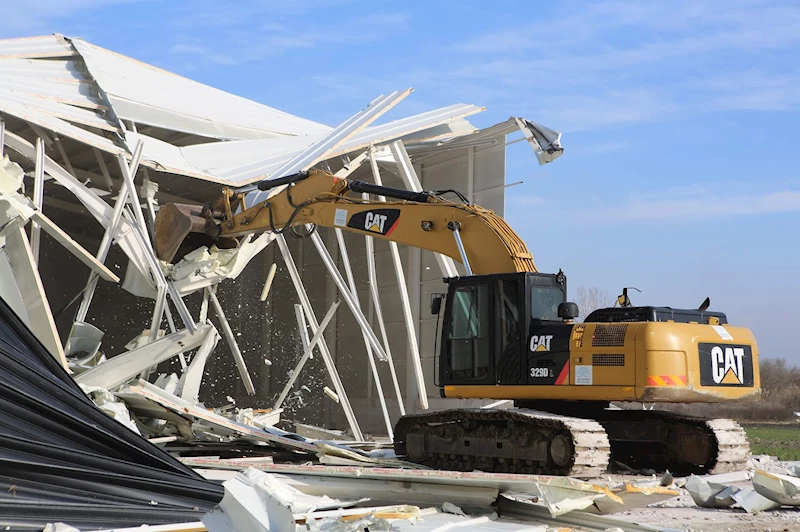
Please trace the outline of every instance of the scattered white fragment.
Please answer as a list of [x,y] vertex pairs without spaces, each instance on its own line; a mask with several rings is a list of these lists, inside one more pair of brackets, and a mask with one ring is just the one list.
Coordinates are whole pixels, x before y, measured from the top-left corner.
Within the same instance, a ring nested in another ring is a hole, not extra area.
[[457,515],[462,515],[462,516],[466,515],[460,507],[453,504],[449,502],[444,502],[441,508],[442,512]]
[[339,398],[337,394],[332,390],[329,387],[325,386],[323,390],[325,394],[338,404],[339,402]]

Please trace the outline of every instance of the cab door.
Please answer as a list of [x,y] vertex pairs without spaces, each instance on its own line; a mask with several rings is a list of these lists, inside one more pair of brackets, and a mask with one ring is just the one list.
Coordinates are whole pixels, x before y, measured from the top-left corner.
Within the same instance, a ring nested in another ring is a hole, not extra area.
[[528,296],[529,307],[527,344],[525,348],[527,362],[526,367],[527,383],[533,385],[569,385],[569,341],[572,325],[566,324],[558,316],[558,305],[565,300],[564,291],[558,286],[534,286],[529,287]]
[[461,284],[453,288],[448,295],[449,300],[443,330],[443,363],[442,384],[459,385],[495,384],[494,357],[494,332],[495,310],[492,302],[494,291],[491,282]]

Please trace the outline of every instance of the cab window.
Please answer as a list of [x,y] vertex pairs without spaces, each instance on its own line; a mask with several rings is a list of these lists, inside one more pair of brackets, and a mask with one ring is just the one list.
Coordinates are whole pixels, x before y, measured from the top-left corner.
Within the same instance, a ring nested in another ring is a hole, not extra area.
[[531,290],[531,320],[554,321],[559,320],[558,315],[558,305],[564,301],[564,296],[562,290],[558,288],[540,287],[533,287]]

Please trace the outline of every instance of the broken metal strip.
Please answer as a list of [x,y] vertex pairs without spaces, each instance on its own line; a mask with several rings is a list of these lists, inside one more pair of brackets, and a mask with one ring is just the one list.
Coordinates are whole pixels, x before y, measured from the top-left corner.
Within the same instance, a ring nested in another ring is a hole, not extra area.
[[[389,361],[390,372],[400,408],[401,415],[405,415],[405,408],[402,397],[391,352],[389,348],[389,341],[381,304],[378,285],[375,260],[374,241],[369,235],[365,235],[366,250],[370,292],[374,308],[386,348],[387,357]],[[376,159],[374,149],[370,149],[368,155],[371,168],[376,184],[382,184]],[[396,242],[390,242],[390,248],[394,258],[394,253],[398,251]],[[362,198],[369,201],[369,194],[362,192]],[[398,287],[402,291],[405,286],[405,280]],[[386,201],[385,197],[379,196],[380,201]]]
[[222,326],[223,331],[234,358],[235,362],[244,385],[245,389],[249,395],[255,395],[256,391],[245,362],[232,330],[216,294],[216,285],[209,288],[208,292],[212,303]]
[[266,301],[271,287],[273,282],[277,267],[277,263],[273,263],[270,269],[266,278],[264,287],[260,296],[260,301]]
[[[371,371],[375,380],[375,384],[379,397],[379,401],[390,441],[394,441],[392,424],[389,416],[385,398],[379,374],[375,362],[373,353],[366,333],[362,331],[364,342]],[[335,232],[338,245],[351,293],[359,310],[361,310],[361,307],[349,257],[343,234],[340,228],[336,227]],[[391,360],[389,352],[387,351],[387,359],[391,365]],[[338,402],[338,396],[335,400]]]
[[209,304],[209,288],[207,287],[203,289],[203,298],[201,302],[200,310],[199,312],[198,323],[204,323],[207,321]]
[[[408,189],[417,192],[421,192],[422,188],[420,180],[416,172],[405,148],[401,142],[392,144],[392,153],[397,164],[400,175]],[[442,254],[436,253],[435,256],[444,277],[452,278],[458,276],[458,273],[453,259]]]
[[337,300],[330,308],[315,332],[313,338],[309,341],[307,332],[305,319],[302,313],[302,307],[300,307],[300,313],[298,313],[298,319],[302,320],[300,330],[302,341],[304,345],[304,351],[298,363],[275,403],[273,410],[278,410],[291,390],[305,364],[312,354],[313,350],[322,338],[325,330],[334,316],[339,306],[340,302]]
[[[364,109],[352,116],[319,140],[284,164],[271,174],[270,178],[275,179],[306,170],[318,162],[325,159],[325,156],[378,118],[411,93],[413,89],[408,89],[404,91],[395,91],[387,95],[383,95],[375,99]],[[247,194],[244,202],[245,206],[250,207],[266,199],[271,191],[254,190]]]
[[[349,399],[337,371],[331,354],[324,337],[322,337],[319,344],[321,354],[336,391],[354,437],[362,442],[363,436],[350,404]],[[312,334],[316,334],[319,325],[293,258],[283,235],[278,235],[276,239],[284,260],[308,321]]]
[[[429,406],[425,381],[418,344],[417,327],[412,314],[406,279],[399,253],[399,249],[396,242],[390,242],[390,247],[403,309],[403,313],[406,324],[408,340],[412,363],[417,383],[417,387],[421,408],[426,411]],[[413,168],[401,140],[391,144],[391,150],[399,166],[401,159],[405,159],[403,165],[409,166],[412,173]],[[370,157],[376,183],[381,186],[382,182],[373,153]]]
[[[311,234],[311,240],[318,252],[339,290],[341,294],[363,331],[368,337],[370,344],[381,361],[386,361],[388,359],[374,332],[360,308],[356,303],[335,263],[318,233],[316,231]],[[312,229],[307,226],[308,230]]]
[[[134,178],[135,174],[131,172],[123,155],[119,154],[117,158],[124,181],[128,186],[129,193],[127,198],[130,203],[132,209],[137,223],[144,236],[148,234],[148,228],[144,216],[139,196],[136,190]],[[143,143],[141,139],[137,144],[136,150],[140,150]]]
[[209,356],[215,348],[220,337],[216,329],[212,325],[210,330],[206,335],[203,341],[188,367],[185,369],[181,378],[180,393],[180,397],[185,400],[195,404],[199,401],[199,392],[207,360]]
[[338,178],[346,178],[360,167],[366,159],[368,155],[368,151],[364,151],[358,156],[354,159],[345,162],[344,166],[338,171],[333,175]]
[[[129,191],[127,183],[123,181],[119,191],[115,205],[108,225],[101,241],[96,257],[98,262],[104,263],[119,227]],[[83,298],[76,314],[76,321],[85,321],[96,287],[98,281],[97,274],[91,273],[85,288]],[[137,171],[143,148],[143,144],[139,143],[134,151],[130,165],[129,171],[133,173]]]
[[5,124],[4,120],[0,117],[0,158],[1,160],[4,155],[5,139]]
[[106,183],[109,192],[113,191],[113,181],[111,177],[102,153],[98,148],[94,147],[92,149],[99,166],[102,175]]
[[30,329],[58,362],[68,371],[68,365],[47,297],[23,226],[17,222],[9,223],[1,234],[5,237],[5,244],[3,248],[7,256],[12,270],[26,309]]
[[[36,151],[35,166],[34,185],[32,201],[37,209],[41,210],[43,205],[44,181],[44,165],[45,147],[43,137],[37,137],[36,142]],[[39,223],[31,222],[30,244],[34,261],[38,266],[39,260],[39,254],[41,238]]]
[[77,177],[74,169],[68,157],[58,134],[56,133],[54,136],[54,142],[59,153],[64,163],[66,170],[73,176]]
[[35,211],[32,217],[41,228],[62,245],[82,262],[103,279],[107,281],[117,283],[120,281],[119,277],[107,268],[103,263],[99,261],[77,242],[40,211]]
[[147,369],[183,352],[200,346],[204,339],[214,328],[209,324],[203,324],[193,332],[186,329],[164,337],[143,346],[115,356],[75,377],[76,382],[89,386],[97,386],[107,389],[111,389],[124,383]]

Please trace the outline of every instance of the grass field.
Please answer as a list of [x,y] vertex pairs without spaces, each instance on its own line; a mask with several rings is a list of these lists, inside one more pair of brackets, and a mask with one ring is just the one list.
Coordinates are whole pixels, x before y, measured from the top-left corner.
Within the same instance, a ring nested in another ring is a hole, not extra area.
[[776,456],[781,460],[800,460],[800,424],[792,425],[778,424],[774,425],[764,424],[748,424],[742,423],[751,446],[751,451],[753,455],[766,454],[772,456]]

